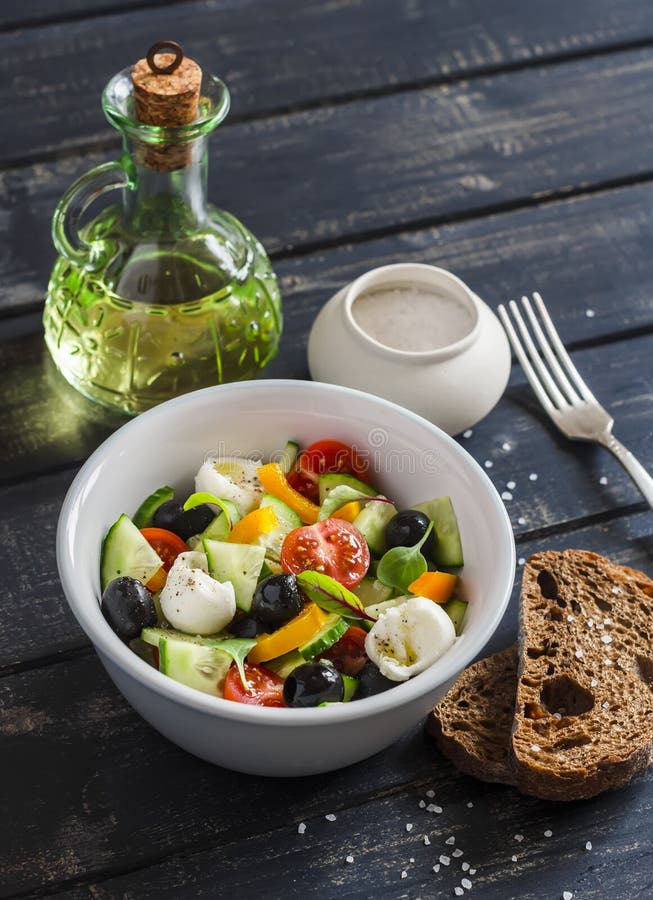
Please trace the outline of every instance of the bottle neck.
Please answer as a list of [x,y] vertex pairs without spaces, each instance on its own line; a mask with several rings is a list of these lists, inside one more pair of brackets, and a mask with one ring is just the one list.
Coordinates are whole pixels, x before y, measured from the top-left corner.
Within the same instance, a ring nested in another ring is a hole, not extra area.
[[130,139],[125,140],[125,164],[130,174],[134,186],[133,190],[125,192],[126,214],[134,227],[140,234],[175,237],[189,233],[205,223],[207,218],[207,138],[203,136],[184,143],[149,145]]

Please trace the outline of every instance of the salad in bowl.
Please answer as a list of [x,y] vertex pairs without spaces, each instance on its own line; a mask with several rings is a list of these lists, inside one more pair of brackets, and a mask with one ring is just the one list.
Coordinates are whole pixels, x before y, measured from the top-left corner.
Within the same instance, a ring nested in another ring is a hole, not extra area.
[[240,704],[293,708],[324,707],[357,701],[385,691],[425,671],[451,648],[464,626],[467,604],[461,595],[462,544],[453,504],[448,495],[424,499],[406,508],[397,497],[384,495],[369,462],[370,452],[327,437],[302,447],[292,439],[265,460],[257,455],[207,455],[195,477],[194,491],[182,494],[165,485],[146,496],[131,517],[121,513],[104,536],[100,561],[101,611],[112,629],[132,650],[165,675],[198,691]]

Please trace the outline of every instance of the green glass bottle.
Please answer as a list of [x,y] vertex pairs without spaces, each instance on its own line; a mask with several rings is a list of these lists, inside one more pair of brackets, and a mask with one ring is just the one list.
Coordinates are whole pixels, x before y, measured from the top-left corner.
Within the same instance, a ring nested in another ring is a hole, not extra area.
[[[282,326],[281,299],[275,275],[262,245],[234,216],[206,204],[207,137],[226,118],[230,98],[225,84],[214,76],[202,75],[199,102],[191,123],[169,127],[146,124],[136,117],[131,67],[115,75],[103,93],[103,109],[110,123],[120,130],[124,139],[122,159],[99,166],[75,182],[60,201],[53,220],[53,239],[59,255],[50,279],[43,317],[46,344],[59,370],[72,385],[89,398],[133,415],[173,396],[210,385],[255,377],[276,353]],[[79,227],[81,217],[93,199],[111,190],[122,190],[122,203],[107,207],[88,224]]]

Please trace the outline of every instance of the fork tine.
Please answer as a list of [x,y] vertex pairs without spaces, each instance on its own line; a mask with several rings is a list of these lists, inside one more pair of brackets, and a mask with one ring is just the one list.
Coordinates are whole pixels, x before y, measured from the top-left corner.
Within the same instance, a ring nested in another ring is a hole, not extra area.
[[534,291],[533,298],[552,345],[558,357],[565,367],[570,377],[574,381],[579,392],[585,401],[598,403],[598,402],[580,375],[564,346],[554,325],[539,292]]
[[532,366],[519,338],[514,328],[508,312],[503,304],[498,305],[498,313],[509,340],[524,372],[540,403],[545,410],[550,416],[555,412],[555,408]]
[[527,314],[532,329],[539,345],[560,388],[571,404],[576,404],[580,402],[580,398],[575,390],[573,385],[563,370],[548,341],[533,310],[528,297],[522,296],[522,304]]
[[552,401],[556,408],[562,409],[569,405],[567,401],[552,378],[541,357],[536,347],[520,312],[518,304],[514,301],[510,301],[509,307],[516,322],[527,350],[529,357]]

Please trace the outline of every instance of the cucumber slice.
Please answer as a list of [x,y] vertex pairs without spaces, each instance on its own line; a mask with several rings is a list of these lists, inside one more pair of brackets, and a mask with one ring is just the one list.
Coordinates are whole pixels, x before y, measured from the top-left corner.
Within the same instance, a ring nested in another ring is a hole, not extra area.
[[277,460],[282,472],[286,475],[290,472],[294,465],[299,452],[299,444],[293,440],[288,440],[283,451]]
[[344,691],[343,702],[348,702],[352,700],[357,689],[358,685],[358,679],[354,677],[343,674],[341,675],[344,685]]
[[382,603],[392,598],[393,592],[393,588],[384,584],[377,579],[366,576],[356,587],[352,589],[365,607],[377,604]]
[[225,678],[232,662],[232,656],[214,647],[204,645],[193,640],[180,639],[169,634],[160,637],[158,646],[159,650],[159,670],[180,683],[212,695],[221,696]]
[[123,576],[129,576],[146,584],[162,565],[161,559],[127,515],[123,513],[109,530],[102,544],[100,567],[102,591],[114,579]]
[[262,496],[260,507],[271,507],[276,515],[279,525],[272,531],[259,537],[257,542],[266,549],[266,555],[276,560],[280,560],[281,546],[284,539],[289,532],[302,525],[301,519],[290,507],[274,496],[266,493]]
[[343,473],[332,473],[318,476],[319,500],[321,506],[323,504],[330,491],[339,486],[344,485],[348,486],[359,492],[368,496],[376,496],[377,492],[374,488],[351,475]]
[[436,546],[434,562],[439,565],[457,568],[463,566],[464,559],[461,539],[456,516],[451,500],[447,495],[414,505],[412,508],[426,514],[433,523],[436,540]]
[[282,656],[264,663],[265,667],[271,670],[285,680],[293,670],[306,661],[298,650],[292,650]]
[[203,543],[208,563],[209,573],[212,577],[221,582],[229,581],[233,584],[235,595],[236,605],[245,611],[250,610],[254,593],[265,556],[265,548],[257,545],[239,544],[206,539]]
[[353,524],[361,533],[364,537],[372,554],[382,556],[386,549],[385,531],[388,523],[397,513],[396,507],[392,504],[380,502],[368,502],[354,520]]
[[442,608],[450,617],[455,627],[456,635],[461,633],[463,623],[469,602],[456,598],[452,598],[447,603],[442,606]]
[[153,517],[158,508],[164,503],[174,498],[174,491],[171,487],[165,486],[158,489],[145,499],[136,512],[134,516],[133,521],[137,528],[141,529],[152,525]]
[[[229,533],[234,524],[240,520],[241,516],[240,512],[236,506],[230,501],[222,500],[226,510],[220,512],[209,524],[204,531],[197,535],[192,536],[186,541],[190,550],[201,550],[204,539],[223,541],[227,539]],[[225,516],[225,511],[230,514]]]
[[321,630],[316,633],[303,645],[299,647],[299,652],[305,660],[311,659],[315,656],[325,651],[340,639],[348,629],[349,623],[336,613],[332,613]]

